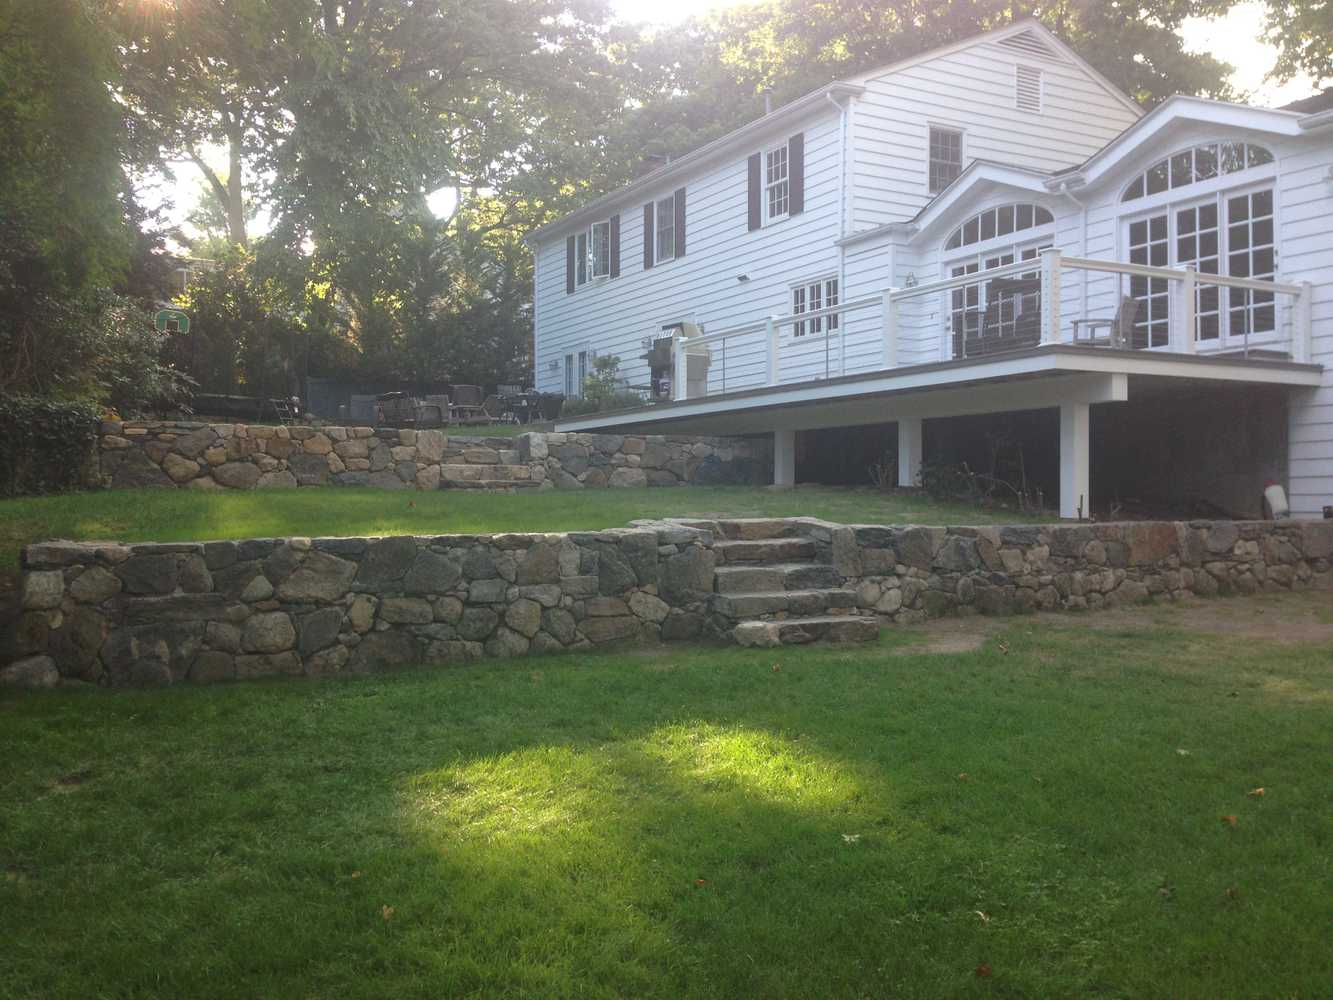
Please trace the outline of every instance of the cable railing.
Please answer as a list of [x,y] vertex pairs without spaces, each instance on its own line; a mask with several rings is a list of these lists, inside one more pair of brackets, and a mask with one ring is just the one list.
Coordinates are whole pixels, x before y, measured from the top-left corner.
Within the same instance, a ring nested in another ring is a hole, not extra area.
[[[945,362],[1045,345],[1063,344],[1185,354],[1238,352],[1248,359],[1252,350],[1284,348],[1291,361],[1308,362],[1312,359],[1311,284],[1205,273],[1192,267],[1170,268],[1072,256],[1050,247],[1032,259],[865,296],[810,311],[779,315],[698,336],[673,335],[672,400],[681,400],[934,362]],[[961,323],[952,293],[974,287],[1015,289],[1009,312],[995,308],[997,322],[986,323],[994,302],[979,291],[978,304]],[[1167,282],[1166,300],[1159,291],[1155,327],[1133,318],[1132,310],[1148,296],[1123,295],[1125,278]],[[1217,288],[1218,334],[1201,337],[1198,306],[1200,289]],[[1090,298],[1111,302],[1112,317],[1065,317],[1066,308],[1075,300],[1085,312]],[[1273,298],[1241,300],[1242,305],[1222,304],[1224,288]],[[1253,331],[1255,311],[1272,305],[1272,327]],[[1109,324],[1117,328],[1103,338],[1080,339],[1080,330]],[[1241,330],[1223,329],[1228,312],[1243,319]],[[848,337],[855,339],[859,358],[849,366]],[[1063,288],[1065,272],[1076,272],[1080,285]],[[905,306],[924,304],[921,316],[905,316]],[[877,324],[863,322],[868,310],[877,314]],[[852,333],[853,316],[861,320]],[[1104,274],[1115,281],[1097,281]]]

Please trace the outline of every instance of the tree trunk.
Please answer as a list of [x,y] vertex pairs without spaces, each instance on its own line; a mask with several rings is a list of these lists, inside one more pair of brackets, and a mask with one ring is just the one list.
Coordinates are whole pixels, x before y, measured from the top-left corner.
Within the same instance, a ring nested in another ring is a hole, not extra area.
[[242,150],[243,132],[239,124],[229,129],[228,140],[229,168],[226,184],[225,205],[229,238],[233,244],[247,245],[245,210],[242,183]]

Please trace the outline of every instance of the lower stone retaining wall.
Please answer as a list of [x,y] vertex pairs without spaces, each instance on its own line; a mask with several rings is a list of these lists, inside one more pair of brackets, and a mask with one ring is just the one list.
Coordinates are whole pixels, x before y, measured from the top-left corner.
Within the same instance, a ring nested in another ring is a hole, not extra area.
[[362,672],[411,663],[439,665],[614,643],[722,637],[734,623],[720,615],[714,588],[714,537],[805,535],[857,595],[857,604],[895,623],[948,614],[1120,606],[1148,599],[1333,587],[1333,522],[1210,522],[945,528],[841,525],[798,517],[787,521],[644,523],[622,530],[560,534],[254,540],[172,544],[44,543],[24,549],[20,614],[0,646],[0,681],[37,687],[66,682],[145,685],[291,674]]
[[218,489],[344,485],[394,489],[489,488],[493,489],[638,487],[764,483],[771,480],[771,444],[765,439],[526,432],[513,438],[455,435],[439,430],[399,430],[352,427],[275,426],[169,422],[105,423],[99,440],[100,476],[110,488],[175,487]]

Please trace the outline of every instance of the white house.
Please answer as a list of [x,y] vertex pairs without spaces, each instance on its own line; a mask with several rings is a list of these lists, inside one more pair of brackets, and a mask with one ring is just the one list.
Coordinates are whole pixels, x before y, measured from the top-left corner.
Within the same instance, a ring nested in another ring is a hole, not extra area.
[[535,257],[535,386],[575,397],[594,357],[616,355],[625,379],[649,400],[639,409],[564,419],[558,429],[774,434],[776,482],[794,482],[803,441],[837,442],[836,428],[895,424],[899,482],[915,482],[925,449],[964,432],[960,417],[1046,410],[1062,515],[1075,517],[1141,483],[1144,468],[1166,469],[1176,488],[1245,508],[1270,477],[1284,482],[1297,514],[1317,517],[1333,498],[1333,283],[1333,110],[1268,110],[1177,95],[1146,114],[1037,22],[1025,21],[815,91],[529,234]]

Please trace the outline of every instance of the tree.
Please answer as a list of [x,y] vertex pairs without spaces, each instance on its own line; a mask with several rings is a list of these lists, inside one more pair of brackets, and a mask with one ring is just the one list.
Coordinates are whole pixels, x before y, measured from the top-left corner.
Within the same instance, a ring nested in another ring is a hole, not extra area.
[[1279,54],[1275,74],[1279,80],[1289,80],[1301,73],[1307,73],[1320,86],[1333,80],[1333,6],[1325,2],[1269,0],[1266,40],[1278,47]]
[[1062,0],[1052,3],[982,0],[964,4],[942,0],[842,0],[766,0],[687,22],[682,28],[622,39],[621,77],[635,104],[625,115],[612,152],[622,178],[633,175],[644,154],[679,155],[762,114],[764,91],[771,91],[775,107],[823,85],[1028,17],[1037,18],[1134,99],[1148,106],[1177,91],[1227,98],[1230,66],[1209,56],[1186,52],[1176,30],[1186,17],[1223,14],[1235,0],[1142,0],[1129,4],[1107,4],[1097,0]]

